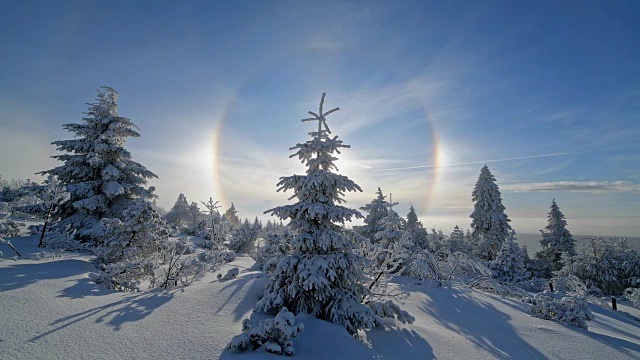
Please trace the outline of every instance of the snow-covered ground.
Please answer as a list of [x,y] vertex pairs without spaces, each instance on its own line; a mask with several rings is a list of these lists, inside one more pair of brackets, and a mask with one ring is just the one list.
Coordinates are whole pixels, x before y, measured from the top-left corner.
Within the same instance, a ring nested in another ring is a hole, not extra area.
[[[230,353],[223,350],[233,336],[240,333],[242,320],[249,316],[263,289],[267,275],[252,269],[253,259],[241,257],[219,270],[224,274],[230,267],[239,267],[240,273],[236,280],[218,281],[215,272],[187,288],[168,291],[155,289],[138,293],[119,293],[96,286],[88,275],[96,270],[85,255],[65,252],[62,258],[37,260],[37,237],[24,237],[11,239],[24,258],[17,261],[10,260],[10,249],[3,247],[4,256],[0,258],[0,359],[182,359],[241,358],[248,359],[277,358],[265,352]],[[616,313],[607,307],[591,306],[595,320],[590,322],[588,331],[531,317],[528,313],[529,305],[456,285],[440,288],[417,283],[412,279],[397,277],[394,284],[410,294],[402,307],[417,318],[413,325],[403,325],[389,321],[385,328],[363,332],[360,339],[353,338],[340,326],[303,315],[297,317],[305,326],[304,332],[294,341],[295,357],[301,359],[477,359],[500,358],[532,359],[543,358],[572,359],[640,359],[640,311],[623,302]]]

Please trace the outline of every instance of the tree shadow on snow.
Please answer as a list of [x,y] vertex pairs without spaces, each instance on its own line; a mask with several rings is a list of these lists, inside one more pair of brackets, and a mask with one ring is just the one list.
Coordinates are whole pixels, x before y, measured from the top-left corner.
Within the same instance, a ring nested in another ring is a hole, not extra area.
[[384,328],[378,328],[366,331],[366,344],[369,348],[369,352],[371,355],[370,359],[434,359],[435,357],[433,350],[426,340],[419,335],[416,331],[404,328],[384,326]]
[[41,262],[36,261],[11,265],[0,268],[0,292],[13,290],[25,287],[35,283],[41,280],[49,280],[66,278],[93,271],[95,271],[95,267],[86,261],[74,259],[61,259],[63,260],[49,261],[45,260]]
[[[590,309],[595,319],[589,324],[590,328],[597,327],[620,334],[637,342],[628,341],[628,340],[597,333],[590,331],[585,334],[598,341],[622,352],[630,356],[636,356],[640,350],[640,345],[637,344],[640,342],[640,322],[628,317],[625,313],[608,309],[595,305],[590,305]],[[633,327],[635,331],[627,331],[610,323],[598,321],[598,317],[608,317]],[[633,353],[628,352],[633,350]]]
[[64,297],[72,299],[80,299],[84,298],[88,296],[101,296],[111,294],[115,292],[98,285],[91,279],[89,277],[75,280],[68,280],[65,282],[70,282],[74,284],[60,291],[58,297]]
[[471,296],[471,289],[455,288],[429,292],[430,299],[418,308],[428,314],[443,327],[463,336],[477,346],[485,350],[494,358],[508,358],[517,357],[530,359],[545,358],[547,357],[520,337],[509,323],[510,317],[497,309],[490,303],[483,301]]
[[230,280],[226,280],[230,283],[220,290],[220,296],[227,296],[226,300],[215,310],[215,315],[217,315],[224,310],[232,301],[232,299],[236,299],[239,295],[238,293],[246,286],[249,286],[245,297],[244,295],[241,300],[237,302],[237,306],[233,310],[234,316],[234,321],[238,321],[249,311],[253,310],[256,303],[259,300],[263,293],[265,284],[267,279],[257,274],[252,273]]
[[33,338],[29,341],[34,342],[39,340],[50,334],[91,318],[95,318],[95,323],[105,323],[113,328],[118,332],[124,324],[128,322],[136,322],[148,316],[155,310],[174,298],[172,293],[162,289],[156,289],[145,293],[132,295],[128,295],[120,300],[78,313],[61,318],[48,325],[55,327]]

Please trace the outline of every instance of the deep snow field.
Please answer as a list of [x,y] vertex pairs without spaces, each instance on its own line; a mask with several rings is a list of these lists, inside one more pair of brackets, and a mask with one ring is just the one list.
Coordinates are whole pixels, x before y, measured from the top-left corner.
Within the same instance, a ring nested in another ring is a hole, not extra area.
[[[10,248],[0,244],[4,256],[0,257],[0,359],[275,359],[279,357],[263,351],[240,353],[223,351],[231,338],[240,333],[242,320],[251,315],[252,308],[261,295],[267,276],[252,269],[253,259],[240,257],[189,287],[169,291],[156,289],[133,293],[121,293],[102,288],[91,281],[90,274],[95,271],[88,255],[64,252],[62,258],[50,259],[55,250],[45,249],[48,258],[38,260],[37,236],[10,238],[23,257],[14,262]],[[361,333],[359,339],[352,337],[340,326],[304,315],[296,317],[306,328],[295,341],[296,359],[480,359],[503,358],[526,359],[552,358],[559,359],[640,359],[640,311],[623,302],[615,313],[607,306],[590,305],[595,319],[590,322],[588,331],[531,317],[528,313],[529,305],[454,284],[439,288],[404,277],[396,277],[393,284],[410,293],[401,306],[417,319],[410,326],[388,321],[385,327]],[[238,267],[241,273],[235,280],[221,281],[216,278],[217,272],[225,273],[230,267]]]

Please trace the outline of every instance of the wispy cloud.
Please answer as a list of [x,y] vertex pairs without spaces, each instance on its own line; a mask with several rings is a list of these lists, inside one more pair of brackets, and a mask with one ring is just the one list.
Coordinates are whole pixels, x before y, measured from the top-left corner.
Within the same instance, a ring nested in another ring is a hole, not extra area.
[[511,161],[520,160],[540,158],[549,157],[570,155],[588,153],[603,151],[609,150],[607,149],[601,149],[603,150],[598,150],[578,152],[566,152],[543,154],[526,156],[509,158],[497,159],[493,159],[469,162],[463,162],[455,163],[423,165],[416,166],[395,168],[383,169],[376,169],[376,171],[396,171],[405,170],[420,169],[429,168],[444,167],[457,166],[479,164],[497,162]]
[[506,191],[519,192],[543,192],[560,191],[581,192],[600,193],[623,192],[633,192],[640,191],[640,185],[625,181],[559,181],[557,182],[543,182],[533,183],[515,184],[503,186],[501,188]]

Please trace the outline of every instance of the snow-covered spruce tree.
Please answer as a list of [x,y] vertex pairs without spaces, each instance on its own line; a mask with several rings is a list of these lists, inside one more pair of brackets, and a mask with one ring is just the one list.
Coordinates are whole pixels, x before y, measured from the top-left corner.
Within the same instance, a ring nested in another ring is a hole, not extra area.
[[452,253],[461,252],[469,254],[471,250],[468,243],[465,239],[465,235],[462,229],[461,229],[456,225],[452,232],[449,236],[448,243],[448,247]]
[[238,227],[242,224],[240,219],[237,215],[238,212],[235,207],[233,201],[230,208],[225,211],[224,216],[229,222],[232,227]]
[[359,212],[341,205],[345,191],[361,191],[360,187],[347,177],[331,172],[337,169],[333,162],[338,159],[332,154],[340,153],[339,148],[349,148],[335,136],[331,138],[326,116],[340,109],[323,110],[325,95],[323,92],[318,113],[309,112],[313,117],[301,121],[318,121],[317,131],[310,132],[311,139],[290,149],[297,151],[289,157],[298,157],[307,167],[306,175],[296,175],[280,178],[278,191],[293,190],[297,203],[278,207],[265,211],[282,219],[291,219],[289,226],[294,236],[291,241],[292,255],[283,256],[265,287],[264,297],[256,304],[257,311],[278,312],[283,306],[296,313],[307,312],[318,318],[341,324],[350,334],[356,334],[358,329],[370,328],[381,324],[383,316],[388,317],[396,316],[400,321],[412,321],[412,317],[389,301],[383,304],[372,301],[367,302],[369,291],[362,282],[365,259],[353,252],[358,245],[347,235],[344,223],[354,217],[361,217]]
[[548,223],[544,230],[540,230],[542,237],[540,243],[543,249],[535,255],[537,258],[544,259],[551,264],[551,270],[556,271],[560,270],[562,266],[561,258],[563,253],[573,256],[576,256],[575,245],[575,241],[570,232],[566,228],[567,223],[563,214],[557,205],[555,199],[553,199],[550,211],[548,215]]
[[511,227],[509,224],[510,220],[504,212],[505,208],[502,203],[501,195],[495,179],[488,167],[484,165],[472,193],[472,200],[474,203],[474,212],[469,216],[473,219],[471,224],[472,234],[476,244],[475,253],[481,258],[490,261],[494,260],[504,240],[508,237]]
[[255,242],[257,238],[257,232],[255,232],[253,227],[246,217],[244,221],[233,233],[233,235],[229,243],[229,249],[239,253],[243,253],[247,254],[253,251]]
[[180,193],[174,205],[165,217],[165,218],[168,223],[176,226],[180,226],[184,222],[191,218],[189,207],[190,206],[184,194]]
[[151,200],[153,188],[146,188],[147,179],[158,177],[142,165],[132,160],[131,154],[123,147],[128,137],[140,137],[136,126],[127,118],[118,115],[118,93],[110,87],[102,87],[98,90],[97,103],[89,104],[88,111],[80,124],[72,123],[62,126],[76,135],[76,139],[55,141],[51,143],[57,146],[57,150],[67,153],[51,157],[65,163],[53,169],[44,171],[39,174],[55,174],[70,194],[70,201],[61,204],[60,211],[61,222],[58,223],[57,230],[69,235],[74,234],[75,238],[85,242],[93,238],[92,229],[102,218],[121,218],[123,211],[132,205],[138,198]]
[[375,242],[374,236],[384,228],[381,220],[388,215],[388,211],[390,204],[386,200],[379,186],[376,195],[378,196],[373,201],[359,209],[363,211],[367,214],[364,218],[364,225],[356,228],[361,235],[367,238],[372,242]]
[[394,204],[390,204],[385,217],[381,219],[382,229],[374,235],[375,244],[372,259],[375,263],[377,270],[384,272],[396,273],[402,270],[403,263],[407,260],[409,248],[413,245],[407,241],[406,224],[405,220],[401,217],[392,208]]
[[202,214],[197,203],[195,202],[191,202],[191,203],[188,210],[189,210],[189,214],[191,225],[192,227],[196,227],[202,215]]
[[428,233],[421,222],[419,221],[413,205],[411,205],[409,213],[407,215],[406,226],[405,226],[407,234],[409,237],[411,242],[421,249],[427,248],[428,237]]
[[508,237],[504,242],[495,259],[489,263],[489,267],[494,271],[494,275],[497,280],[502,282],[511,283],[527,280],[530,276],[526,269],[524,255],[524,253],[515,241],[515,232],[513,229]]

